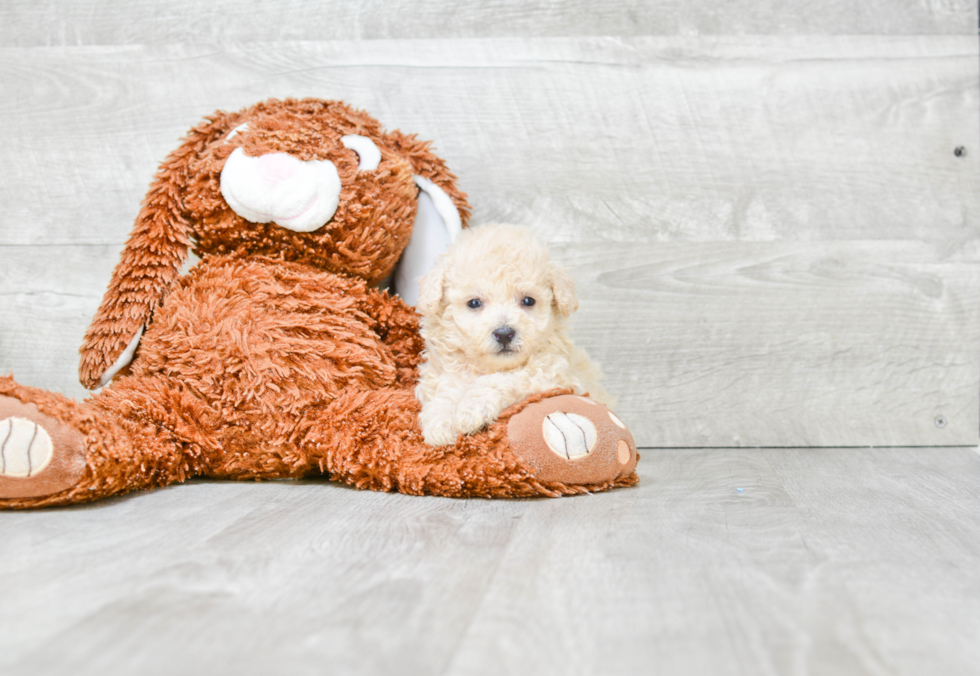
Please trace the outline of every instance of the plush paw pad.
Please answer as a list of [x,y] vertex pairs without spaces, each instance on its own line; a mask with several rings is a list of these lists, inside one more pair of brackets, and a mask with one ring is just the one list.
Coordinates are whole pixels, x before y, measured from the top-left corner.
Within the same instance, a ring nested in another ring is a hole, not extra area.
[[550,450],[560,457],[571,460],[588,456],[594,449],[598,438],[598,434],[595,426],[588,418],[574,413],[567,413],[558,411],[545,416],[543,424],[543,433],[544,439]]
[[0,421],[0,476],[26,478],[41,472],[50,463],[53,453],[53,445],[50,436],[45,429],[32,420],[16,417],[11,417]]
[[545,399],[527,406],[508,421],[508,437],[515,454],[538,479],[579,485],[602,484],[630,475],[634,471],[637,459],[635,442],[624,423],[605,406],[590,399],[574,395],[563,395]]
[[0,499],[36,498],[55,494],[76,485],[84,474],[86,453],[84,436],[72,427],[40,412],[35,404],[26,404],[12,397],[0,396]]

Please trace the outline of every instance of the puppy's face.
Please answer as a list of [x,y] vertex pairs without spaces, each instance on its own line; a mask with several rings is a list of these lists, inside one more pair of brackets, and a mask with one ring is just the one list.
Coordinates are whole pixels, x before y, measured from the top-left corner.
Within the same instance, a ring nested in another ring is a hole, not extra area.
[[535,274],[502,274],[499,268],[495,272],[488,269],[461,272],[456,276],[458,285],[447,289],[443,320],[444,327],[455,334],[456,347],[484,371],[495,371],[515,368],[526,362],[529,354],[542,347],[554,330],[555,314],[552,307],[553,295],[549,287]]
[[463,233],[435,270],[423,279],[419,309],[424,318],[425,335],[430,351],[453,354],[481,372],[486,373],[519,368],[536,352],[548,349],[563,318],[577,307],[572,282],[565,272],[552,263],[544,246],[525,231],[511,226],[482,226]]

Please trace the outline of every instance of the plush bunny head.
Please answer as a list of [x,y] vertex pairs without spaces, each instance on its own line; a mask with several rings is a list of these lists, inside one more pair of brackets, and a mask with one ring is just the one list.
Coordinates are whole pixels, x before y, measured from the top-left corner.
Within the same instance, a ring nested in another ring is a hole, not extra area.
[[397,131],[385,132],[377,120],[340,102],[315,99],[265,101],[235,113],[216,112],[191,131],[180,146],[160,165],[100,308],[83,344],[80,378],[88,388],[105,383],[129,345],[134,350],[140,333],[176,278],[190,246],[202,257],[215,254],[238,256],[262,255],[298,262],[376,283],[390,276],[402,257],[395,289],[413,305],[417,296],[417,280],[469,218],[469,206],[444,162],[430,152],[428,143]]
[[458,229],[469,209],[442,160],[430,154],[427,145],[396,132],[387,135],[376,120],[335,100],[266,101],[235,114],[216,114],[210,122],[198,128],[186,142],[194,146],[180,190],[196,253],[263,254],[306,263],[335,272],[357,275],[373,283],[388,277],[409,241],[417,213],[420,189],[438,206],[449,207],[443,215],[446,229]]

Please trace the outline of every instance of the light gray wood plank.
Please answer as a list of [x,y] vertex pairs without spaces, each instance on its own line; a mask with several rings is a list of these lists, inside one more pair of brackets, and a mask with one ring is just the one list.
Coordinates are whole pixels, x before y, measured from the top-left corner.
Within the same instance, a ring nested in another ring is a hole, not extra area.
[[[673,674],[860,674],[973,673],[979,649],[974,638],[980,625],[980,578],[977,516],[963,510],[976,507],[975,481],[980,474],[980,459],[971,451],[910,449],[899,451],[656,451],[643,453],[640,487],[604,502],[601,496],[571,504],[548,503],[525,515],[487,593],[487,598],[454,659],[452,673]],[[812,501],[799,508],[783,480],[808,487],[812,472],[821,472],[822,507],[843,496],[827,518]],[[885,484],[872,478],[880,471],[895,479]],[[860,527],[837,529],[836,517]],[[774,471],[769,462],[783,460],[787,468]],[[920,475],[915,468],[932,464],[935,470]],[[929,536],[937,526],[946,532]],[[961,617],[962,627],[948,620]]]
[[199,482],[77,508],[0,514],[0,669],[5,674],[257,674],[262,673],[413,674],[834,674],[973,674],[980,652],[975,638],[980,627],[980,457],[974,449],[675,450],[643,452],[638,487],[557,501],[460,501],[358,492],[325,482]]
[[978,244],[912,242],[804,242],[562,245],[555,252],[576,278],[582,308],[573,319],[577,340],[603,366],[610,392],[619,399],[618,410],[642,446],[857,446],[977,444],[979,425],[977,395],[980,372],[980,330]]
[[19,382],[59,392],[83,400],[89,393],[78,383],[78,351],[85,332],[100,303],[119,255],[119,247],[106,245],[22,246],[0,244],[0,303],[0,373],[7,375],[12,372]]
[[0,109],[4,171],[0,243],[122,243],[157,164],[190,126],[215,108],[235,109],[269,96],[318,96],[343,99],[370,111],[390,127],[413,131],[434,141],[473,198],[475,221],[504,220],[533,225],[550,240],[685,241],[859,239],[959,239],[975,237],[980,150],[977,41],[975,37],[758,37],[390,41],[299,43],[241,47],[189,46],[0,50],[0,82],[10,97]]
[[[907,449],[856,451],[844,454],[817,449],[801,453],[765,451],[764,455],[802,516],[809,546],[826,554],[825,570],[833,568],[849,603],[843,607],[847,624],[861,632],[867,645],[876,649],[882,673],[913,673],[912,663],[922,664],[920,671],[936,669],[945,673],[970,673],[980,659],[980,575],[976,563],[980,550],[976,504],[978,472],[975,455],[948,453],[929,454]],[[944,618],[960,616],[963,621],[946,626]],[[935,633],[924,628],[929,625],[943,629]],[[947,655],[955,655],[953,662],[943,662]],[[854,613],[855,609],[870,609],[870,613]]]
[[[571,504],[547,504],[522,520],[511,546],[494,579],[482,612],[469,629],[451,671],[462,674],[501,673],[625,674],[652,673],[772,674],[789,672],[790,656],[803,654],[809,631],[788,619],[803,620],[799,584],[819,562],[819,553],[808,550],[793,505],[759,452],[696,453],[692,452],[643,452],[640,489],[616,496],[615,504],[601,496]],[[522,631],[507,630],[517,624]]]
[[8,0],[0,11],[0,43],[19,46],[106,44],[146,44],[296,40],[394,39],[607,35],[852,34],[976,34],[977,5],[970,0],[909,0],[898,4],[884,0],[851,3],[840,0],[820,2],[739,0],[721,3],[711,0],[628,1],[598,4],[576,0],[497,0],[479,3],[411,0],[358,2],[302,0],[283,6],[268,3],[221,0],[205,3],[180,0],[164,3],[155,0],[58,2],[54,0]]
[[78,674],[233,674],[282,673],[299,674],[438,673],[454,650],[455,640],[472,615],[526,503],[408,499],[404,496],[361,492],[325,482],[273,483],[198,483],[76,509],[3,515],[0,525],[4,537],[2,569],[7,580],[1,593],[0,626],[18,629],[0,633],[0,666],[5,674],[56,674],[68,668]]

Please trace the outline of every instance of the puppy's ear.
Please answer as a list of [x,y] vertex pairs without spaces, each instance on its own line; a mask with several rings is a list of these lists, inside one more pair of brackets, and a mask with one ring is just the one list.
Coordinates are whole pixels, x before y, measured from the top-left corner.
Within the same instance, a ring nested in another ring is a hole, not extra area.
[[578,309],[578,302],[573,281],[567,271],[556,265],[552,264],[551,269],[551,286],[555,305],[559,311],[563,316],[567,317]]
[[416,309],[423,316],[431,316],[437,313],[443,297],[447,261],[445,255],[439,258],[436,264],[431,270],[421,277],[419,284],[419,295]]

